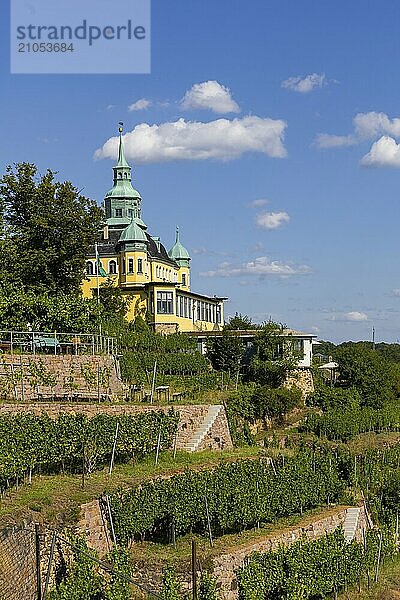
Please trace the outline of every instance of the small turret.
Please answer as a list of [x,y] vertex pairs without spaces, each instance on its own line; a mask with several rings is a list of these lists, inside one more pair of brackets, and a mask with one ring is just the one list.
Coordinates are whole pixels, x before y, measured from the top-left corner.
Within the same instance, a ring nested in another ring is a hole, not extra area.
[[184,266],[189,267],[190,256],[187,250],[182,244],[180,240],[179,228],[177,226],[176,231],[176,239],[175,243],[169,252],[169,256],[180,266]]

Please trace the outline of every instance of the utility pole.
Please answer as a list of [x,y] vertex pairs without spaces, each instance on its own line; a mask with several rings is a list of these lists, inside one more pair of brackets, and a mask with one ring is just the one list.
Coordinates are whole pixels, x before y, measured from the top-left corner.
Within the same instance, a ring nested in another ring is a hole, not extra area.
[[372,338],[373,350],[375,350],[375,328],[373,325],[372,330]]

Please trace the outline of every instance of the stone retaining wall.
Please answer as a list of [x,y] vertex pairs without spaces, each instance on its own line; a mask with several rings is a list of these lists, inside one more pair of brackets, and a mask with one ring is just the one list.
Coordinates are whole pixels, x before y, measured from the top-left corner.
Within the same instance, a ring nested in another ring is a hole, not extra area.
[[45,397],[77,394],[94,399],[100,394],[106,394],[116,398],[123,396],[126,388],[119,377],[119,362],[111,356],[89,355],[16,355],[2,354],[0,358],[0,396],[6,399],[28,402],[34,401],[40,395]]
[[[281,544],[290,545],[304,535],[308,540],[313,540],[333,531],[344,522],[347,507],[338,507],[325,511],[325,516],[305,519],[302,524],[266,536],[258,541],[237,546],[213,558],[213,575],[217,580],[218,591],[220,600],[237,600],[238,594],[235,572],[253,551],[265,552],[275,549]],[[20,526],[11,527],[0,531],[0,600],[36,600],[36,565],[34,523],[25,523]],[[108,553],[111,547],[110,535],[98,501],[94,501],[81,506],[80,520],[74,529],[74,533],[85,538],[89,546],[97,551],[101,557]],[[134,567],[134,578],[156,592],[160,589],[161,567],[144,562],[138,567]],[[73,561],[71,548],[60,540],[56,542],[52,569],[50,576],[50,588],[54,586],[58,571]],[[41,526],[40,533],[41,567],[42,587],[46,577],[52,538],[52,532]],[[362,533],[368,526],[368,517],[362,508],[355,539],[362,542]],[[190,574],[181,578],[183,590],[190,591]]]
[[286,381],[285,384],[286,387],[296,386],[301,390],[302,394],[304,400],[310,395],[314,393],[314,384],[313,377],[311,369],[305,368],[303,369],[298,369],[291,372]]
[[[255,543],[248,544],[235,548],[228,552],[215,558],[213,562],[214,566],[213,575],[216,579],[221,600],[237,600],[238,596],[238,586],[235,571],[242,566],[246,558],[254,552],[267,552],[275,549],[282,545],[289,545],[301,538],[304,537],[311,541],[330,533],[343,524],[346,516],[347,508],[340,507],[336,509],[331,509],[331,515],[315,520],[310,520],[308,524],[291,528],[284,531],[278,534],[269,536]],[[368,527],[368,523],[364,508],[363,506],[357,528],[356,537],[357,542],[362,540],[362,531]]]
[[[207,414],[209,405],[184,405],[168,406],[148,405],[144,406],[138,405],[118,404],[112,405],[108,404],[58,403],[49,403],[41,402],[28,404],[16,403],[0,403],[0,414],[17,414],[23,412],[30,412],[36,415],[46,414],[55,419],[61,414],[82,414],[91,417],[101,413],[111,415],[136,415],[146,412],[157,410],[167,412],[172,408],[181,414],[178,426],[177,448],[182,450],[198,428],[199,428]],[[199,450],[211,448],[216,449],[229,448],[233,447],[225,411],[221,411],[211,430],[200,446]]]

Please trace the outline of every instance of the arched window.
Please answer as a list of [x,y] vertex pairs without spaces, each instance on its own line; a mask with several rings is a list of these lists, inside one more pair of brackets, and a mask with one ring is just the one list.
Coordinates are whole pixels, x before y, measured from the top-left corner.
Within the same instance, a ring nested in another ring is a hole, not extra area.
[[110,260],[108,264],[109,268],[109,274],[111,274],[112,275],[117,273],[117,264],[115,260]]
[[124,175],[125,179],[129,178],[128,177],[128,175],[126,172]]
[[87,261],[86,266],[86,273],[88,276],[92,276],[94,274],[93,263],[91,261]]

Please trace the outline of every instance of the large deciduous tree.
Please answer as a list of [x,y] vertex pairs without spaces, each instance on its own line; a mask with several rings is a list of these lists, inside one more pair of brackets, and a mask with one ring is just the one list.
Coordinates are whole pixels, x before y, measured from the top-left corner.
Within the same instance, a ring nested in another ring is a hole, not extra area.
[[49,294],[66,293],[79,293],[84,270],[85,258],[90,247],[95,241],[104,217],[103,211],[91,200],[82,195],[69,181],[59,182],[55,180],[55,172],[49,170],[43,175],[39,175],[36,165],[25,163],[19,163],[13,167],[8,165],[6,172],[0,180],[0,250],[1,254],[0,277],[3,286],[14,283],[26,291],[45,292]]

